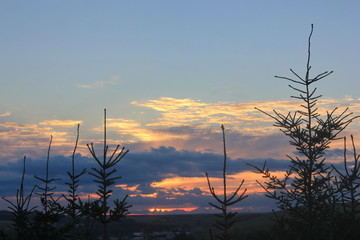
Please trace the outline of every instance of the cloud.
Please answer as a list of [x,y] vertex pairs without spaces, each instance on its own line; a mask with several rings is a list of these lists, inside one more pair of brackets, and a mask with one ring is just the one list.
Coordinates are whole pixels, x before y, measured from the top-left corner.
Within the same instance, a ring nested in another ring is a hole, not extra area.
[[248,125],[248,121],[253,121],[260,117],[265,122],[264,118],[254,107],[247,104],[242,104],[225,102],[213,103],[205,103],[197,100],[168,98],[163,97],[157,100],[139,101],[133,101],[132,104],[139,106],[146,107],[160,112],[162,117],[154,122],[147,124],[147,126],[160,127],[171,127],[188,126],[205,127],[223,124],[237,125],[239,123],[247,123],[239,125],[240,126]]
[[[76,128],[74,125],[80,121],[66,120],[67,121],[58,120],[51,120],[49,121],[45,121],[35,124],[21,124],[9,121],[0,122],[0,162],[14,161],[25,155],[36,158],[44,155],[49,144],[50,136],[53,136],[53,141],[52,146],[55,147],[53,151],[58,154],[62,153],[71,152],[74,146]],[[67,127],[74,126],[70,131]]]
[[[220,124],[224,124],[234,131],[240,131],[259,136],[275,132],[276,128],[272,127],[273,119],[260,112],[257,108],[272,115],[274,109],[279,112],[286,114],[295,109],[299,109],[301,102],[292,100],[272,101],[259,101],[239,103],[233,102],[226,102],[206,103],[199,100],[187,99],[181,99],[166,97],[162,97],[158,99],[143,101],[133,101],[132,104],[154,110],[160,113],[161,117],[145,125],[148,127],[181,127],[186,126],[200,128],[214,127]],[[320,115],[326,115],[327,111],[330,111],[336,107],[341,108],[337,112],[339,115],[347,106],[352,111],[358,114],[360,113],[360,99],[347,98],[345,99],[322,99],[318,101],[319,111]]]
[[100,88],[104,87],[106,85],[115,85],[121,80],[119,76],[114,76],[107,80],[99,81],[89,84],[77,84],[76,86],[80,88],[85,88],[89,89]]
[[[193,212],[204,211],[212,199],[208,192],[206,179],[203,173],[208,172],[213,186],[221,186],[222,155],[223,145],[220,124],[225,123],[226,142],[229,159],[228,164],[229,187],[233,190],[245,178],[244,188],[248,188],[249,197],[239,207],[249,210],[254,206],[258,209],[264,209],[272,204],[259,197],[263,192],[255,182],[257,176],[246,163],[262,166],[265,160],[271,170],[281,175],[290,163],[285,154],[296,154],[294,147],[288,144],[289,139],[276,128],[272,126],[273,120],[253,107],[258,107],[271,114],[273,108],[284,113],[298,109],[297,103],[290,101],[254,102],[240,103],[225,102],[209,103],[191,99],[162,98],[154,100],[132,102],[134,105],[158,112],[161,116],[148,121],[146,117],[140,122],[133,119],[115,118],[107,118],[108,142],[111,151],[118,139],[131,151],[120,163],[118,173],[123,177],[119,182],[112,196],[121,198],[129,193],[129,202],[135,206],[134,211],[148,211],[149,208],[176,209],[183,211],[191,208]],[[44,170],[44,163],[50,135],[55,136],[51,150],[50,173],[61,180],[56,191],[66,192],[63,182],[67,179],[66,173],[69,169],[76,135],[75,125],[84,120],[54,120],[44,120],[34,124],[25,124],[9,121],[0,122],[0,171],[3,178],[0,190],[6,196],[12,196],[18,184],[22,163],[22,156],[28,156],[27,190],[34,184],[33,174],[41,175]],[[102,127],[95,127],[81,130],[91,132],[84,138],[80,138],[76,166],[80,169],[95,167],[95,162],[89,156],[85,143],[94,142],[96,147],[101,146]],[[346,105],[356,114],[360,113],[360,99],[347,98],[342,100],[330,99],[319,101],[319,107],[322,115],[335,106],[345,109]],[[331,145],[332,150],[327,152],[328,161],[338,165],[342,159],[343,141],[338,141]],[[96,185],[92,181],[90,176],[86,175],[81,180],[80,196],[85,197],[89,195],[94,196]],[[359,134],[359,123],[354,120],[350,133]]]
[[[178,195],[190,194],[193,192],[197,192],[199,196],[202,194],[209,195],[207,181],[205,181],[204,176],[200,177],[185,177],[171,176],[173,177],[166,178],[159,182],[154,182],[150,185],[156,189],[161,189],[174,194],[175,196]],[[239,186],[244,179],[244,183],[240,191],[241,193],[246,189],[246,194],[257,193],[261,193],[265,191],[258,184],[255,180],[259,180],[261,176],[257,174],[252,171],[243,171],[231,175],[227,175],[227,186],[228,192],[234,192]],[[213,177],[209,176],[209,180],[211,184],[211,186],[215,188],[217,192],[220,196],[222,192],[223,180],[222,176],[220,177]],[[279,177],[283,176],[286,173],[283,171],[274,171],[273,174]]]
[[11,115],[11,112],[6,112],[2,114],[0,114],[0,117],[8,116]]
[[[121,139],[122,144],[134,151],[142,151],[161,146],[172,146],[178,149],[215,153],[222,153],[222,139],[220,125],[225,123],[228,154],[234,158],[275,158],[279,159],[296,150],[287,143],[289,139],[280,132],[278,128],[272,126],[273,120],[253,107],[257,107],[269,113],[275,108],[280,112],[285,113],[298,108],[298,101],[270,101],[238,103],[228,102],[207,103],[199,100],[168,98],[163,97],[153,100],[131,102],[136,106],[160,113],[160,117],[149,120],[145,114],[141,122],[132,119],[114,118],[108,119],[108,136],[115,136],[109,139],[109,144],[118,143],[117,139]],[[40,121],[34,124],[24,124],[7,121],[0,123],[0,161],[7,161],[17,159],[23,155],[41,157],[46,150],[50,135],[54,136],[54,146],[60,147],[54,149],[55,153],[64,154],[72,150],[75,137],[75,125],[83,120],[53,120]],[[336,106],[340,107],[339,114],[347,105],[356,114],[360,114],[360,100],[349,97],[345,99],[324,99],[319,102],[319,109],[323,109],[322,114]],[[101,141],[102,127],[94,127],[90,129],[81,129],[85,134],[86,138],[80,137],[79,151],[83,154],[87,154],[86,143],[92,142],[96,143]],[[351,133],[355,135],[359,134],[359,123],[356,119],[348,128]],[[342,145],[341,140],[333,143],[330,147],[341,149]],[[342,135],[349,134],[345,130]]]
[[38,124],[40,125],[57,126],[68,126],[72,127],[78,124],[80,124],[84,121],[77,120],[79,121],[73,120],[46,120],[48,121],[43,121]]
[[[301,102],[292,100],[272,101],[258,101],[241,103],[231,102],[223,102],[207,103],[202,101],[187,98],[181,99],[166,97],[160,97],[162,98],[143,101],[133,101],[132,104],[157,112],[161,115],[150,122],[146,122],[142,125],[139,125],[135,134],[139,135],[139,131],[146,134],[154,146],[166,145],[166,141],[171,142],[171,145],[181,149],[186,149],[206,151],[207,149],[213,152],[220,151],[219,144],[221,137],[219,124],[226,124],[228,142],[231,146],[230,153],[236,157],[251,158],[251,153],[256,158],[267,157],[280,158],[289,153],[294,151],[294,148],[287,143],[289,139],[280,132],[279,129],[273,126],[275,120],[254,108],[258,108],[270,114],[274,114],[273,109],[280,113],[285,114],[292,112],[300,107]],[[319,113],[324,116],[335,108],[340,108],[336,110],[335,114],[341,114],[348,106],[352,112],[354,112],[353,116],[360,114],[360,99],[347,97],[343,99],[322,99],[318,101]],[[347,129],[356,135],[359,134],[359,121],[355,119]],[[336,141],[330,146],[338,148],[341,148],[341,142]],[[158,133],[162,133],[162,138],[154,136]],[[344,131],[342,136],[348,134],[348,131]],[[132,131],[128,131],[128,138]],[[145,142],[143,146],[150,144]]]
[[[206,207],[210,197],[204,172],[208,172],[214,185],[220,184],[221,180],[222,155],[205,153],[190,151],[179,151],[171,147],[152,148],[151,151],[143,152],[129,153],[119,164],[117,170],[117,174],[123,177],[118,182],[113,194],[114,198],[121,198],[128,194],[130,195],[129,202],[134,205],[135,210],[140,209],[144,206],[148,208],[162,207],[163,208],[189,208]],[[0,167],[0,174],[3,176],[0,191],[4,196],[9,197],[14,196],[20,180],[23,159],[13,162],[3,163]],[[67,190],[64,184],[68,179],[66,172],[71,170],[71,156],[55,155],[50,154],[49,170],[50,178],[60,178],[61,180],[55,183],[57,192],[66,192]],[[229,159],[229,187],[232,188],[243,179],[247,177],[249,192],[256,192],[249,189],[256,189],[256,186],[250,186],[250,174],[253,182],[254,177],[246,163],[249,162],[262,164],[263,160]],[[29,191],[34,184],[40,184],[37,180],[32,177],[35,175],[44,176],[45,172],[45,163],[46,157],[36,159],[28,158],[26,162],[25,191]],[[94,194],[96,190],[96,185],[89,174],[85,174],[80,180],[80,195],[85,197]],[[78,154],[75,157],[76,172],[78,173],[84,168],[90,171],[92,167],[96,167],[96,163],[94,159]],[[270,166],[278,166],[273,169],[280,169],[287,165],[287,160],[279,161],[268,159]]]
[[[170,211],[176,210],[196,212],[205,212],[209,213],[214,210],[208,208],[208,202],[214,200],[209,193],[207,182],[204,173],[208,173],[212,184],[218,193],[222,193],[222,179],[223,155],[219,154],[180,150],[170,147],[161,146],[157,148],[153,148],[148,151],[138,152],[131,152],[124,157],[117,167],[117,175],[122,177],[117,183],[111,198],[123,198],[127,193],[129,197],[128,202],[135,206],[131,209],[131,213],[145,213],[154,208]],[[253,173],[253,168],[246,164],[250,163],[262,167],[265,161],[271,171],[281,177],[289,165],[289,160],[265,159],[251,159],[229,158],[227,175],[229,191],[234,191],[238,185],[244,179],[243,189],[247,188],[248,198],[234,207],[241,208],[245,211],[270,211],[274,203],[263,196],[263,191],[255,181],[262,179],[261,175]],[[3,196],[10,197],[14,196],[19,185],[23,159],[13,162],[3,163],[0,167],[0,172],[2,179],[0,190]],[[50,178],[61,178],[54,185],[57,193],[65,193],[67,189],[64,183],[69,181],[66,172],[71,170],[71,156],[57,155],[50,154],[49,170]],[[26,161],[25,192],[31,191],[32,186],[40,183],[32,176],[37,175],[43,177],[45,173],[45,157],[35,159],[29,158]],[[88,195],[94,197],[97,185],[89,174],[85,174],[80,179],[79,195],[86,199]],[[85,168],[90,172],[92,167],[96,167],[96,161],[90,157],[77,154],[75,158],[76,174]]]
[[[179,134],[175,135],[169,132],[169,133],[165,132],[160,129],[150,129],[133,120],[119,118],[107,119],[107,125],[108,129],[112,130],[126,138],[127,142],[133,143],[134,142],[150,142],[167,141],[176,138],[181,138],[185,140],[188,136],[184,134]],[[101,131],[103,130],[97,127],[96,131]]]

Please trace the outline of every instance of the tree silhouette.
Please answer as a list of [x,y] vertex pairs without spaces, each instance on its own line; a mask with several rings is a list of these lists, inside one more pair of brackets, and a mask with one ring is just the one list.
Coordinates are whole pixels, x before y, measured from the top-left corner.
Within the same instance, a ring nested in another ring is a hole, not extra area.
[[[209,202],[211,206],[221,211],[221,213],[214,215],[222,219],[215,222],[214,226],[220,230],[220,234],[215,235],[215,239],[225,240],[229,240],[233,239],[233,237],[229,230],[235,222],[234,217],[236,214],[236,212],[230,212],[229,207],[241,201],[247,197],[246,193],[247,189],[243,190],[243,191],[240,195],[239,192],[245,180],[243,180],[235,191],[235,192],[228,196],[227,189],[227,180],[226,176],[227,166],[227,158],[225,136],[225,129],[223,125],[221,125],[222,132],[223,136],[223,150],[224,154],[223,167],[223,190],[222,199],[215,191],[214,187],[212,187],[209,178],[208,173],[205,173],[207,179],[209,190],[212,195],[218,204],[216,204]],[[210,230],[211,239],[213,236]]]
[[53,137],[51,136],[48,147],[47,154],[45,172],[45,177],[40,177],[36,175],[34,177],[38,180],[44,185],[36,185],[36,189],[40,190],[34,193],[40,197],[42,208],[42,210],[36,210],[34,219],[32,222],[32,227],[34,235],[32,239],[59,239],[66,230],[65,228],[59,227],[56,225],[63,216],[63,209],[59,202],[60,197],[54,199],[54,191],[57,187],[50,185],[61,179],[51,178],[49,176],[49,169],[50,153]]
[[[333,169],[336,171],[337,175],[335,178],[335,182],[336,188],[338,194],[337,199],[339,202],[340,208],[336,215],[336,221],[334,222],[338,235],[338,239],[360,239],[360,194],[359,190],[360,186],[360,164],[359,160],[360,156],[357,153],[353,136],[351,134],[352,156],[354,161],[349,161],[347,157],[348,152],[347,147],[346,137],[344,137],[344,155],[343,160],[344,168],[342,171],[332,165]],[[339,208],[338,206],[335,207]]]
[[69,182],[64,182],[68,187],[68,194],[63,196],[67,202],[67,204],[64,209],[65,213],[70,216],[71,220],[70,228],[72,229],[71,236],[74,239],[78,239],[78,233],[76,233],[76,227],[80,222],[82,216],[84,216],[84,205],[79,196],[77,192],[79,185],[79,181],[80,177],[84,175],[87,172],[85,168],[79,173],[75,173],[75,156],[78,145],[79,135],[79,130],[80,126],[78,123],[77,130],[76,139],[74,149],[72,155],[71,167],[71,171],[66,171],[69,178]]
[[30,239],[32,235],[31,234],[30,219],[30,215],[33,214],[36,207],[31,207],[29,206],[32,196],[34,192],[35,186],[32,189],[29,194],[25,196],[24,191],[24,178],[26,170],[26,156],[24,156],[22,174],[20,186],[16,193],[16,199],[15,203],[3,197],[2,198],[11,205],[7,207],[11,210],[12,216],[13,214],[12,228],[16,233],[16,239]]
[[263,187],[266,192],[266,196],[273,199],[277,202],[279,208],[284,211],[284,215],[274,214],[277,220],[287,232],[294,234],[302,239],[314,240],[325,239],[334,235],[333,230],[329,227],[334,211],[334,200],[336,203],[336,191],[333,184],[334,179],[332,167],[325,164],[324,151],[329,148],[329,144],[334,140],[338,139],[338,135],[356,118],[346,109],[336,116],[338,109],[336,108],[326,113],[324,117],[321,116],[317,107],[317,101],[322,96],[317,94],[317,87],[313,88],[313,84],[331,74],[333,72],[324,72],[319,74],[314,77],[310,77],[311,38],[313,33],[313,25],[311,25],[311,31],[308,40],[308,52],[305,76],[303,78],[291,69],[290,70],[296,78],[274,76],[278,78],[287,80],[291,82],[290,88],[296,91],[299,96],[291,96],[302,102],[300,110],[283,114],[273,109],[273,114],[257,109],[276,121],[274,126],[278,127],[284,134],[290,138],[290,144],[294,146],[298,152],[297,156],[287,156],[290,160],[290,165],[283,178],[278,178],[270,172],[265,163],[263,167],[259,167],[251,165],[255,168],[255,172],[262,174],[266,180],[264,184],[258,183]]
[[120,146],[118,144],[112,154],[108,158],[108,148],[106,134],[106,109],[104,109],[104,131],[103,150],[103,154],[102,159],[99,157],[97,155],[94,148],[93,143],[87,145],[88,149],[95,160],[98,166],[97,168],[92,168],[92,171],[88,173],[94,177],[94,182],[98,184],[98,188],[96,193],[99,197],[99,199],[91,203],[89,207],[89,214],[95,219],[102,224],[103,228],[103,240],[108,240],[108,232],[107,227],[110,222],[119,220],[128,214],[128,210],[131,206],[126,203],[128,195],[125,196],[121,202],[118,198],[113,202],[115,206],[112,210],[109,205],[109,199],[113,191],[111,188],[116,182],[116,180],[120,179],[120,176],[113,176],[117,171],[115,167],[125,156],[129,151],[124,149],[124,147],[119,150]]

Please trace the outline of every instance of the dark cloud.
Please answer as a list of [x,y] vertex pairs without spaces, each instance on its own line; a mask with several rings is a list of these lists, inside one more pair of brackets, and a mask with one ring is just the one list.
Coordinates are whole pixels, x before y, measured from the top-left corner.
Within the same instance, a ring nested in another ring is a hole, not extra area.
[[[341,149],[338,148],[334,149],[327,149],[324,152],[323,156],[327,159],[331,160],[336,159],[340,157],[341,159],[344,155],[344,149]],[[302,157],[303,155],[299,151],[295,151],[292,153],[296,156],[298,156]],[[353,154],[353,152],[348,150],[347,149],[347,154]]]
[[[344,149],[328,149],[327,151],[326,149],[324,156],[329,159],[331,158],[342,157],[344,156]],[[353,154],[353,152],[348,150],[348,154]]]
[[[128,187],[137,186],[136,190],[117,187],[113,194],[113,198],[123,198],[126,194],[133,195],[129,199],[130,203],[135,206],[179,206],[190,204],[203,208],[208,207],[208,202],[212,200],[212,197],[196,186],[190,189],[186,186],[173,189],[164,189],[151,187],[151,183],[160,181],[171,176],[188,177],[204,177],[205,182],[204,172],[208,172],[213,177],[221,177],[223,162],[223,154],[205,153],[194,151],[177,150],[173,147],[168,147],[162,146],[145,152],[131,152],[122,159],[117,168],[117,174],[123,177],[116,183],[121,184],[126,184]],[[15,162],[9,162],[0,166],[2,177],[0,189],[2,196],[14,196],[20,183],[23,160],[21,159]],[[66,192],[67,188],[64,182],[69,182],[66,172],[71,170],[71,156],[65,156],[60,155],[51,157],[50,156],[49,169],[50,178],[61,178],[54,185],[59,192]],[[228,159],[228,174],[234,174],[243,171],[253,170],[246,164],[250,163],[261,167],[266,160],[269,169],[276,170],[282,170],[288,167],[289,160],[259,159]],[[29,158],[26,161],[25,191],[29,191],[36,184],[41,184],[38,180],[34,179],[34,175],[41,177],[45,177],[45,168],[46,158],[33,159]],[[77,154],[75,158],[76,162],[76,172],[78,173],[85,168],[90,172],[92,167],[96,167],[96,163],[94,159]],[[92,182],[92,178],[89,174],[85,174],[80,180],[80,191],[84,194],[94,193],[97,185]],[[256,197],[255,200],[249,202],[248,205],[255,205],[257,201],[261,206],[265,200]],[[145,195],[150,195],[156,193],[156,197],[150,197]]]
[[[263,158],[269,156],[274,156],[278,158],[284,157],[286,152],[282,151],[294,148],[288,144],[289,140],[288,137],[281,133],[280,131],[272,134],[254,135],[234,129],[227,128],[225,129],[226,137],[226,143],[229,156],[235,156],[245,158]],[[203,149],[202,151],[206,150],[211,153],[222,153],[223,149],[222,135],[220,131],[220,124],[218,128],[198,128],[195,126],[169,127],[156,130],[174,135],[178,134],[180,137],[181,135],[192,136],[184,142],[184,139],[175,139],[171,141],[176,145],[181,146],[184,149]],[[183,144],[176,144],[179,142]]]

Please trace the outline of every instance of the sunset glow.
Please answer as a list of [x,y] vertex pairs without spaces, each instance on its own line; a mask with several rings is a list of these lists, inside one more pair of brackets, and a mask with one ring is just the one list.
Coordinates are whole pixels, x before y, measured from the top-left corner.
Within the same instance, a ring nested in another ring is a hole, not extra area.
[[[188,191],[193,189],[198,188],[210,195],[208,189],[208,185],[205,177],[179,177],[173,176],[175,177],[166,178],[159,182],[153,182],[151,185],[152,187],[167,190],[174,190],[180,188]],[[243,179],[245,180],[242,188],[243,190],[247,189],[247,194],[260,193],[264,192],[263,188],[255,181],[263,182],[261,178],[259,178],[259,174],[252,172],[248,171],[244,171],[236,174],[227,176],[227,186],[229,191],[235,191]],[[219,178],[209,177],[209,179],[212,184],[221,196],[222,190],[223,178]],[[282,178],[286,172],[272,172],[273,175]],[[179,192],[179,193],[174,192],[174,194],[184,195],[184,193]]]
[[[292,70],[301,78],[306,77],[308,34],[312,23],[314,27],[310,77],[324,71],[335,71],[313,85],[322,96],[317,102],[319,121],[336,107],[335,116],[339,115],[346,109],[355,116],[360,115],[360,82],[357,70],[360,57],[358,22],[360,2],[345,3],[333,0],[325,5],[313,0],[310,5],[299,1],[263,1],[261,5],[254,1],[232,1],[225,4],[217,1],[159,1],[155,4],[151,1],[112,1],[106,4],[95,1],[73,1],[67,5],[60,1],[4,1],[0,3],[0,24],[2,30],[0,64],[1,93],[0,98],[0,154],[1,194],[8,199],[14,199],[22,176],[23,160],[26,155],[26,172],[24,178],[24,193],[31,192],[32,187],[41,183],[33,175],[45,176],[47,156],[49,178],[60,179],[52,183],[56,193],[68,193],[68,183],[74,160],[75,175],[87,170],[79,179],[77,192],[82,201],[97,199],[98,184],[90,174],[100,161],[111,158],[116,145],[129,151],[113,169],[114,182],[109,203],[126,198],[132,214],[167,213],[204,213],[215,210],[208,206],[212,199],[205,174],[208,173],[209,179],[217,194],[223,194],[223,168],[224,150],[221,124],[225,127],[227,163],[226,180],[229,193],[234,192],[244,179],[242,188],[250,196],[232,208],[237,211],[271,211],[275,203],[264,197],[264,191],[258,182],[267,181],[254,172],[249,163],[261,167],[266,163],[272,174],[282,179],[289,166],[289,156],[303,158],[276,125],[273,110],[285,115],[302,109],[302,101],[291,96],[298,94],[284,80],[273,76],[294,76]],[[325,153],[326,163],[343,166],[344,150],[343,136],[354,136],[356,146],[360,146],[360,118],[355,118]],[[98,160],[89,152],[88,145],[93,144]],[[1,201],[0,210],[7,209],[7,202]],[[106,109],[106,135],[104,131],[104,109]],[[80,123],[77,146],[77,127]],[[34,206],[40,202],[34,197]]]
[[177,211],[178,210],[186,212],[190,212],[195,210],[198,208],[194,207],[193,208],[189,207],[191,208],[151,208],[147,210],[151,213],[162,212],[162,213],[169,212]]

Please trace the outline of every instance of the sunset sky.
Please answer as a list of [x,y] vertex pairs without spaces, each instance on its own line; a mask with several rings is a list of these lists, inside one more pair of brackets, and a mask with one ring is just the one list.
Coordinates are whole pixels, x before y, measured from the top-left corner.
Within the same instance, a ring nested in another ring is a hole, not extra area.
[[[208,192],[204,173],[208,172],[215,186],[221,186],[222,150],[221,124],[225,124],[229,159],[229,185],[232,190],[244,179],[250,197],[234,207],[239,211],[269,211],[276,205],[265,198],[255,180],[262,177],[252,173],[247,163],[262,165],[266,159],[273,171],[281,175],[288,165],[286,154],[294,155],[294,150],[268,117],[256,110],[255,106],[271,113],[273,108],[285,113],[294,110],[300,103],[289,97],[294,94],[286,81],[274,78],[275,75],[291,76],[290,67],[303,76],[306,68],[307,41],[311,24],[315,24],[312,42],[312,75],[333,70],[333,74],[316,85],[323,97],[319,104],[321,114],[335,107],[348,108],[356,114],[360,114],[360,82],[358,70],[360,66],[360,2],[355,0],[347,1],[215,1],[211,0],[187,1],[144,0],[140,1],[42,1],[0,1],[0,177],[0,194],[9,198],[15,195],[19,182],[23,156],[27,156],[26,190],[37,184],[32,175],[44,175],[46,153],[51,134],[53,138],[50,162],[50,175],[61,178],[57,191],[66,191],[62,183],[66,181],[66,173],[71,167],[70,163],[76,135],[76,126],[80,122],[80,142],[76,157],[78,169],[95,167],[85,145],[91,142],[100,147],[102,136],[103,108],[107,109],[109,143],[125,146],[131,152],[119,163],[118,170],[121,176],[113,196],[121,198],[128,193],[132,213],[148,213],[153,209],[162,209],[172,213],[185,211],[196,213],[210,211],[208,202],[213,200]],[[93,196],[95,189],[89,175],[80,181],[82,196]],[[342,145],[341,140],[328,152],[328,160],[336,163],[341,159]],[[360,120],[356,120],[343,135],[353,134],[360,140]],[[6,209],[6,202],[0,200],[0,209]]]

